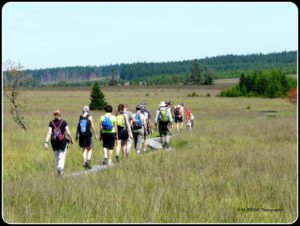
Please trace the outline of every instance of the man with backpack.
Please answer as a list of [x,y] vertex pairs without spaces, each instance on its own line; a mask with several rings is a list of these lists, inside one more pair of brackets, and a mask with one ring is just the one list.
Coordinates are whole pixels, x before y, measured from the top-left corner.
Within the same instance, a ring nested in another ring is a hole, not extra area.
[[[48,147],[48,142],[51,137],[51,144],[53,151],[54,154],[57,173],[58,176],[62,176],[64,172],[65,159],[67,151],[67,146],[70,141],[73,145],[73,141],[67,122],[61,118],[61,113],[59,110],[55,110],[53,114],[54,116],[54,120],[50,121],[48,129],[48,133],[47,133],[44,146],[47,151]],[[66,132],[70,139],[70,140],[67,139],[65,135],[65,131]]]
[[158,128],[162,144],[163,148],[167,150],[169,149],[170,135],[169,127],[168,127],[170,122],[171,124],[173,121],[173,119],[169,109],[164,101],[162,101],[159,106],[159,107],[156,112],[155,121],[155,127],[157,131],[157,125],[158,127]]
[[[118,131],[117,127],[116,118],[115,116],[111,114],[113,110],[112,106],[108,104],[105,108],[106,114],[100,117],[100,140],[103,140],[104,156],[103,166],[104,165],[113,165],[112,160],[112,156],[116,138],[118,139]],[[109,153],[109,159],[107,154],[107,153]]]
[[83,109],[83,113],[79,118],[79,122],[77,127],[76,136],[76,141],[77,141],[79,136],[79,145],[82,149],[83,153],[83,157],[84,165],[83,165],[86,169],[90,169],[92,168],[90,162],[91,164],[92,149],[93,145],[92,138],[92,132],[94,133],[96,140],[97,138],[96,132],[95,130],[92,117],[89,113],[89,107],[84,105]]
[[141,108],[139,104],[136,108],[136,113],[133,114],[132,126],[132,130],[134,142],[135,147],[137,154],[141,154],[140,153],[142,146],[142,140],[144,136],[144,132],[146,129],[146,121],[145,117],[141,112]]

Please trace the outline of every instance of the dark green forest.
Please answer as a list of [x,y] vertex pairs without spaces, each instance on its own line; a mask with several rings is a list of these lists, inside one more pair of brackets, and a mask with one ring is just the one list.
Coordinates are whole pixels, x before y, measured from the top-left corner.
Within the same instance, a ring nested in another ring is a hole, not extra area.
[[[37,86],[54,84],[59,85],[90,85],[93,81],[98,80],[101,85],[112,85],[129,83],[132,84],[145,84],[149,85],[164,84],[212,84],[214,79],[227,78],[236,78],[240,77],[241,73],[246,73],[250,71],[259,70],[270,71],[275,68],[280,69],[282,74],[295,74],[297,69],[297,51],[284,51],[284,52],[264,54],[234,55],[227,55],[180,61],[155,63],[140,62],[128,64],[119,64],[100,66],[85,66],[63,67],[29,70],[23,71],[27,76],[22,85],[27,86]],[[193,70],[195,63],[200,67],[196,67],[198,75],[195,77]],[[113,82],[110,80],[113,76]]]
[[297,88],[297,80],[294,78],[286,76],[282,71],[274,68],[271,72],[267,71],[256,70],[251,72],[247,74],[242,73],[239,80],[239,84],[231,88],[223,90],[220,92],[219,96],[224,97],[236,97],[240,96],[253,97],[266,97],[270,98],[287,97],[289,91],[293,88]]

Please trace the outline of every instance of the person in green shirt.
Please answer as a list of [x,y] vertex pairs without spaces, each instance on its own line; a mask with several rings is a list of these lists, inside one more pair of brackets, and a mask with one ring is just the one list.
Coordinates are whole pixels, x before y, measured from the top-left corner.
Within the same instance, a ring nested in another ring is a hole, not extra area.
[[123,159],[126,159],[127,155],[127,141],[130,136],[131,140],[133,137],[132,133],[131,128],[130,122],[129,122],[127,114],[124,112],[124,108],[125,108],[123,104],[119,104],[118,107],[118,111],[116,115],[117,124],[118,134],[118,138],[116,142],[117,143],[116,150],[116,160],[117,164],[120,160],[119,159],[119,155],[121,147],[122,147],[123,153]]
[[[112,156],[115,143],[115,140],[118,139],[117,121],[115,116],[111,114],[113,110],[112,106],[108,104],[105,108],[106,114],[102,115],[100,118],[100,138],[103,142],[104,154],[104,158],[103,165],[113,165],[112,160]],[[109,157],[108,159],[107,153],[109,153]]]

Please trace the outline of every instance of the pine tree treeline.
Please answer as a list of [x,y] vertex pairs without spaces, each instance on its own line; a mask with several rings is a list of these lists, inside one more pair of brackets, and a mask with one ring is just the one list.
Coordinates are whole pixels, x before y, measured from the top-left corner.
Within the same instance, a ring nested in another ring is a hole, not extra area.
[[[202,71],[196,59],[193,62],[191,70],[191,74],[189,78],[188,76],[188,84],[199,85],[212,85],[213,83],[213,74],[211,70],[210,70],[206,65]],[[203,76],[204,74],[204,78]]]
[[98,82],[95,82],[92,89],[91,93],[90,98],[91,101],[89,106],[90,110],[103,110],[107,104],[105,100],[105,97],[102,91],[101,90]]
[[246,75],[243,72],[240,77],[239,84],[231,88],[223,90],[220,92],[219,96],[226,97],[231,97],[246,96],[251,97],[256,96],[273,98],[282,97],[287,97],[289,91],[293,88],[297,87],[297,80],[293,78],[286,76],[282,71],[277,69],[273,69],[271,73],[258,70],[254,71],[248,75]]
[[[111,77],[113,71],[124,81],[130,81],[135,82],[148,81],[149,83],[160,84],[156,82],[160,75],[169,78],[166,84],[176,84],[179,80],[180,84],[186,82],[186,74],[189,73],[193,64],[193,60],[184,60],[184,61],[153,63],[148,63],[144,62],[128,64],[119,64],[100,66],[87,66],[83,67],[79,66],[73,67],[62,67],[32,70],[24,70],[25,74],[30,78],[25,85],[30,86],[38,86],[44,84],[52,84],[62,82],[83,82],[93,80],[97,80]],[[279,53],[240,55],[229,55],[212,57],[201,59],[197,59],[197,61],[201,67],[206,66],[214,72],[214,78],[226,78],[239,77],[241,73],[258,69],[259,70],[270,70],[273,68],[280,68],[286,74],[295,74],[297,70],[297,51],[285,51]],[[202,79],[206,78],[204,71],[202,74]]]

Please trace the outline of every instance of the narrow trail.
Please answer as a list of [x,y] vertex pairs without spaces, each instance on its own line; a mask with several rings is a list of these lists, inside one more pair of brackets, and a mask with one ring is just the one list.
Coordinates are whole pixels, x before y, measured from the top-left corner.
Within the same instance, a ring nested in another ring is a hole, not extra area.
[[[92,166],[92,169],[88,170],[86,170],[70,173],[64,175],[64,177],[75,177],[85,175],[90,173],[99,172],[103,171],[116,165],[117,164],[112,164],[114,165],[100,165]],[[157,137],[153,138],[147,138],[147,145],[154,151],[163,149],[160,137]],[[174,151],[177,149],[171,148],[170,147],[168,151]],[[173,134],[172,137],[174,136]]]

